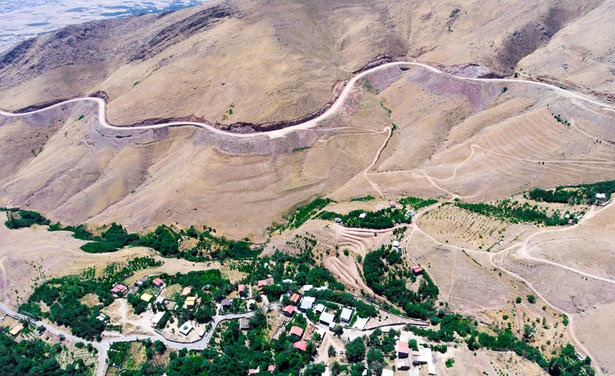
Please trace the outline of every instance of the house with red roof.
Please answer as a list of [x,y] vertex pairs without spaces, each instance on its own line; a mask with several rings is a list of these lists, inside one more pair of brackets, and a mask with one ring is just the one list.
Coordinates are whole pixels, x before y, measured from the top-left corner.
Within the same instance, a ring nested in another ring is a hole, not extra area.
[[268,372],[272,372],[275,371],[275,365],[269,365],[268,368]]
[[408,342],[400,341],[397,344],[397,352],[398,358],[408,358],[409,354],[409,349]]
[[293,346],[295,348],[305,352],[307,349],[307,343],[304,341],[297,341],[299,342],[295,342]]
[[303,334],[303,329],[300,327],[296,326],[292,326],[290,332],[291,335],[294,335],[298,337],[299,338],[301,338]]
[[258,289],[262,291],[262,289],[264,286],[273,285],[274,281],[273,278],[267,278],[269,279],[259,280],[257,284]]
[[258,374],[260,372],[259,368],[254,368],[256,369],[249,369],[249,375]]
[[155,286],[160,288],[164,287],[164,284],[163,280],[157,277],[152,281],[152,282]]
[[244,293],[245,295],[245,285],[243,284],[239,284],[238,287],[238,292],[241,297]]
[[421,274],[423,270],[421,266],[420,265],[416,265],[411,268],[414,274],[417,275]]
[[300,299],[300,295],[296,293],[293,293],[290,298],[290,301],[294,306],[295,304],[296,306]]
[[113,294],[122,295],[126,293],[127,289],[127,288],[125,285],[121,284],[116,284],[111,290],[111,291]]
[[282,313],[287,316],[289,317],[293,315],[294,313],[295,307],[291,305],[287,305],[287,306],[283,308]]

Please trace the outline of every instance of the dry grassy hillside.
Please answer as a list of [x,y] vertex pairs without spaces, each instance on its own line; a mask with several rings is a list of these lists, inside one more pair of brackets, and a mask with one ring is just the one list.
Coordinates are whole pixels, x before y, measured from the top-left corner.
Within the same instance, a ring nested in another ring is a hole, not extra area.
[[[355,88],[339,114],[316,127],[273,140],[264,136],[237,140],[189,127],[147,131],[101,129],[92,103],[75,103],[19,119],[0,118],[1,151],[6,158],[0,169],[0,204],[30,207],[65,223],[118,221],[137,231],[162,223],[209,224],[232,236],[264,236],[266,227],[296,205],[319,195],[345,199],[369,194],[391,197],[403,194],[425,196],[458,196],[470,201],[501,198],[528,188],[613,178],[613,112],[576,100],[562,97],[549,90],[528,85],[464,81],[416,67],[408,70],[394,68],[376,73]],[[541,54],[550,54],[555,40],[579,40],[575,29],[592,33],[598,23],[609,22],[599,9],[609,9],[611,2],[525,2],[514,4],[474,1],[464,3],[347,0],[330,2],[228,0],[171,13],[73,26],[25,43],[0,57],[0,107],[11,109],[104,90],[109,97],[107,112],[112,123],[129,123],[151,118],[190,117],[230,123],[242,121],[257,122],[294,118],[314,111],[334,97],[332,87],[378,55],[417,56],[420,60],[446,64],[443,68],[461,75],[509,74]],[[561,78],[571,81],[592,74],[599,91],[612,92],[612,83],[598,73],[607,65],[609,50],[598,42],[592,51],[593,64],[575,66],[575,75]],[[554,111],[573,121],[569,128],[553,120]]]
[[[28,41],[0,57],[0,108],[13,109],[58,99],[105,91],[111,99],[108,108],[111,121],[119,124],[132,123],[151,118],[196,117],[227,123],[243,121],[256,122],[290,119],[315,111],[332,98],[332,85],[380,54],[412,56],[449,65],[483,62],[497,74],[512,74],[518,61],[536,51],[539,61],[544,61],[554,51],[550,46],[563,39],[584,40],[580,35],[597,33],[597,25],[609,25],[609,20],[600,9],[590,12],[603,2],[527,2],[504,4],[498,2],[470,1],[461,6],[453,1],[423,2],[349,0],[329,2],[226,0],[168,14],[143,16],[113,21],[95,22],[69,27],[52,34]],[[592,53],[591,61],[607,60],[609,51],[597,44]],[[584,75],[589,67],[575,65],[576,76]],[[232,116],[227,112],[233,106]]]

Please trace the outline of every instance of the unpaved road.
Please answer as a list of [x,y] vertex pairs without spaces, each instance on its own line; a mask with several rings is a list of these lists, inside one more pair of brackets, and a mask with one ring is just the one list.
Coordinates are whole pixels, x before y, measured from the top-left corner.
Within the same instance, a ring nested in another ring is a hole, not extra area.
[[401,67],[409,67],[414,66],[423,68],[434,74],[444,74],[460,80],[483,82],[493,82],[523,84],[545,87],[562,96],[583,101],[615,112],[615,106],[592,99],[580,94],[552,85],[544,83],[519,79],[475,78],[457,76],[444,72],[439,69],[425,63],[400,61],[387,63],[367,70],[351,78],[345,86],[342,92],[332,106],[319,116],[315,118],[299,124],[282,129],[265,132],[243,134],[230,132],[219,129],[208,123],[182,121],[130,127],[113,126],[106,120],[106,104],[103,99],[95,97],[84,97],[72,99],[30,112],[22,113],[13,113],[0,110],[0,115],[11,117],[20,117],[43,112],[49,109],[75,102],[95,102],[98,106],[98,119],[102,127],[115,130],[141,130],[156,129],[179,126],[194,126],[206,129],[210,132],[236,138],[250,138],[265,135],[271,138],[280,138],[296,130],[309,129],[338,112],[344,105],[349,94],[353,89],[357,81],[372,73],[396,66]]

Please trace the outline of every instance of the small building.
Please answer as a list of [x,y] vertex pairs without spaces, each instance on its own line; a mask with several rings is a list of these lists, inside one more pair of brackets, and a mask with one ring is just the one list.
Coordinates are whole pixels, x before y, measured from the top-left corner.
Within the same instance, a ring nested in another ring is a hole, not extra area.
[[301,338],[303,334],[303,329],[297,326],[292,326],[290,330],[290,334],[293,335],[298,336],[296,337]]
[[400,242],[398,240],[394,240],[392,244],[394,248],[398,248],[400,246]]
[[267,370],[269,371],[267,372],[271,372],[275,371],[275,365],[269,365]]
[[273,282],[273,278],[266,278],[268,279],[260,280],[258,281],[257,286],[259,290],[263,290],[262,289],[264,286],[273,285],[274,281]]
[[145,293],[141,295],[141,300],[142,300],[148,303],[154,298],[154,296],[148,293]]
[[299,309],[304,312],[308,310],[308,309],[312,309],[316,299],[315,297],[305,296],[301,299],[301,301]]
[[313,287],[313,285],[304,285],[303,287],[302,285],[301,292],[304,294],[308,291],[312,289]]
[[389,206],[391,209],[395,209],[397,207],[397,203],[394,201],[389,201]]
[[320,303],[316,305],[315,306],[313,309],[314,313],[320,314],[320,313],[324,312],[325,308],[326,307],[322,304]]
[[187,297],[184,303],[184,306],[188,308],[191,308],[195,306],[197,301],[197,297],[195,296],[191,296]]
[[294,343],[293,347],[300,350],[305,352],[307,349],[307,343],[304,341],[298,341]]
[[184,287],[180,295],[181,297],[190,295],[192,291],[192,287],[188,286],[187,286],[185,287]]
[[300,299],[300,295],[294,292],[290,298],[290,302],[295,305],[298,303]]
[[155,277],[152,282],[156,287],[160,288],[164,287],[164,283],[161,278]]
[[122,284],[116,284],[111,290],[112,293],[118,295],[124,295],[127,291],[128,290],[126,286]]
[[162,305],[163,304],[165,299],[164,296],[160,295],[156,298],[155,303],[155,304],[160,305]]
[[104,323],[107,323],[110,319],[110,318],[107,314],[100,312],[98,316],[96,318],[100,321]]
[[398,359],[396,363],[396,369],[399,370],[409,370],[410,368],[410,363],[408,359]]
[[245,318],[243,318],[239,320],[240,330],[249,330],[250,328],[250,324],[249,319]]
[[394,376],[395,374],[395,372],[393,370],[389,369],[383,369],[381,375],[384,376]]
[[12,328],[11,328],[10,332],[9,332],[11,336],[15,336],[19,335],[19,334],[24,328],[24,326],[20,323],[17,324],[17,325]]
[[221,305],[222,309],[229,309],[231,305],[231,300],[227,298],[226,298],[221,301]]
[[256,369],[249,369],[249,375],[257,374],[261,372],[260,371],[259,368],[254,368]]
[[403,359],[408,358],[410,353],[409,350],[408,342],[402,341],[398,341],[397,346],[397,357],[401,359]]
[[353,312],[351,309],[347,308],[343,308],[340,317],[340,319],[342,322],[349,323],[351,320]]
[[411,268],[414,275],[418,275],[422,273],[423,270],[421,266],[420,265],[416,265]]
[[282,313],[287,316],[290,317],[294,314],[295,307],[291,305],[288,305],[283,308]]
[[135,285],[140,287],[141,286],[146,282],[148,278],[146,277],[148,276],[145,276],[139,279],[135,282]]
[[239,284],[238,287],[238,293],[241,297],[242,296],[245,294],[245,285],[243,284]]
[[405,218],[412,218],[413,214],[413,212],[411,211],[407,211],[405,214]]
[[366,213],[364,212],[359,215],[359,219],[364,219],[366,217]]
[[604,193],[597,193],[596,195],[596,199],[599,200],[606,200],[606,194]]
[[284,279],[283,278],[282,283],[287,284],[292,284],[295,282],[291,279]]
[[159,323],[160,321],[163,317],[165,313],[164,311],[158,311],[150,320],[152,326],[156,327]]
[[185,336],[186,336],[194,329],[192,324],[189,322],[185,322],[179,329],[179,333]]
[[326,312],[324,312],[320,315],[319,319],[319,322],[325,325],[330,326],[334,323],[334,315]]

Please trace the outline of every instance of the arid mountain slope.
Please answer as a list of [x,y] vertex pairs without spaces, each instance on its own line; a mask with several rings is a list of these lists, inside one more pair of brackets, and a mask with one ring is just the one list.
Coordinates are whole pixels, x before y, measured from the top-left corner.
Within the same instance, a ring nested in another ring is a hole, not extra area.
[[[332,86],[379,54],[411,56],[448,65],[483,62],[496,74],[512,74],[518,61],[547,45],[561,28],[586,31],[593,36],[595,24],[609,25],[599,11],[583,17],[600,5],[608,8],[608,2],[594,1],[522,2],[503,4],[499,2],[469,1],[462,6],[452,1],[422,2],[349,0],[330,2],[227,0],[163,15],[149,15],[113,21],[95,22],[69,27],[47,36],[26,42],[0,57],[0,108],[17,109],[32,104],[104,91],[110,98],[108,109],[112,122],[119,124],[134,123],[148,118],[195,117],[224,123],[273,121],[296,118],[316,110],[330,100]],[[607,55],[609,51],[597,50],[595,60]],[[227,112],[233,106],[232,115]]]
[[[406,194],[428,197],[456,195],[470,201],[501,198],[532,187],[613,179],[613,111],[556,94],[553,90],[526,84],[464,81],[416,67],[403,70],[397,67],[374,74],[352,91],[339,114],[314,128],[272,140],[264,136],[237,140],[192,127],[115,131],[101,128],[92,102],[76,102],[23,118],[0,118],[0,142],[4,162],[0,169],[0,205],[29,207],[68,224],[121,222],[132,230],[142,230],[163,223],[210,225],[231,236],[265,237],[265,228],[297,204],[321,195],[344,199],[369,194],[390,197]],[[228,123],[241,121],[256,122],[295,118],[313,112],[335,96],[332,87],[378,55],[419,56],[419,60],[440,63],[447,71],[466,76],[510,74],[524,66],[521,79],[538,70],[535,56],[554,54],[556,40],[578,41],[575,30],[592,35],[598,24],[609,21],[599,10],[611,9],[613,2],[524,2],[512,4],[478,1],[464,3],[349,0],[326,2],[228,0],[164,15],[153,15],[74,26],[24,44],[0,57],[0,107],[9,109],[102,91],[108,93],[108,117],[114,123],[131,123],[150,118],[193,117]],[[591,64],[570,64],[570,74],[558,76],[554,62],[540,68],[540,73],[574,85],[591,76],[599,92],[613,93],[612,79],[600,74],[608,65],[610,51],[604,42],[592,47]],[[570,128],[554,120],[552,111],[571,121]]]

